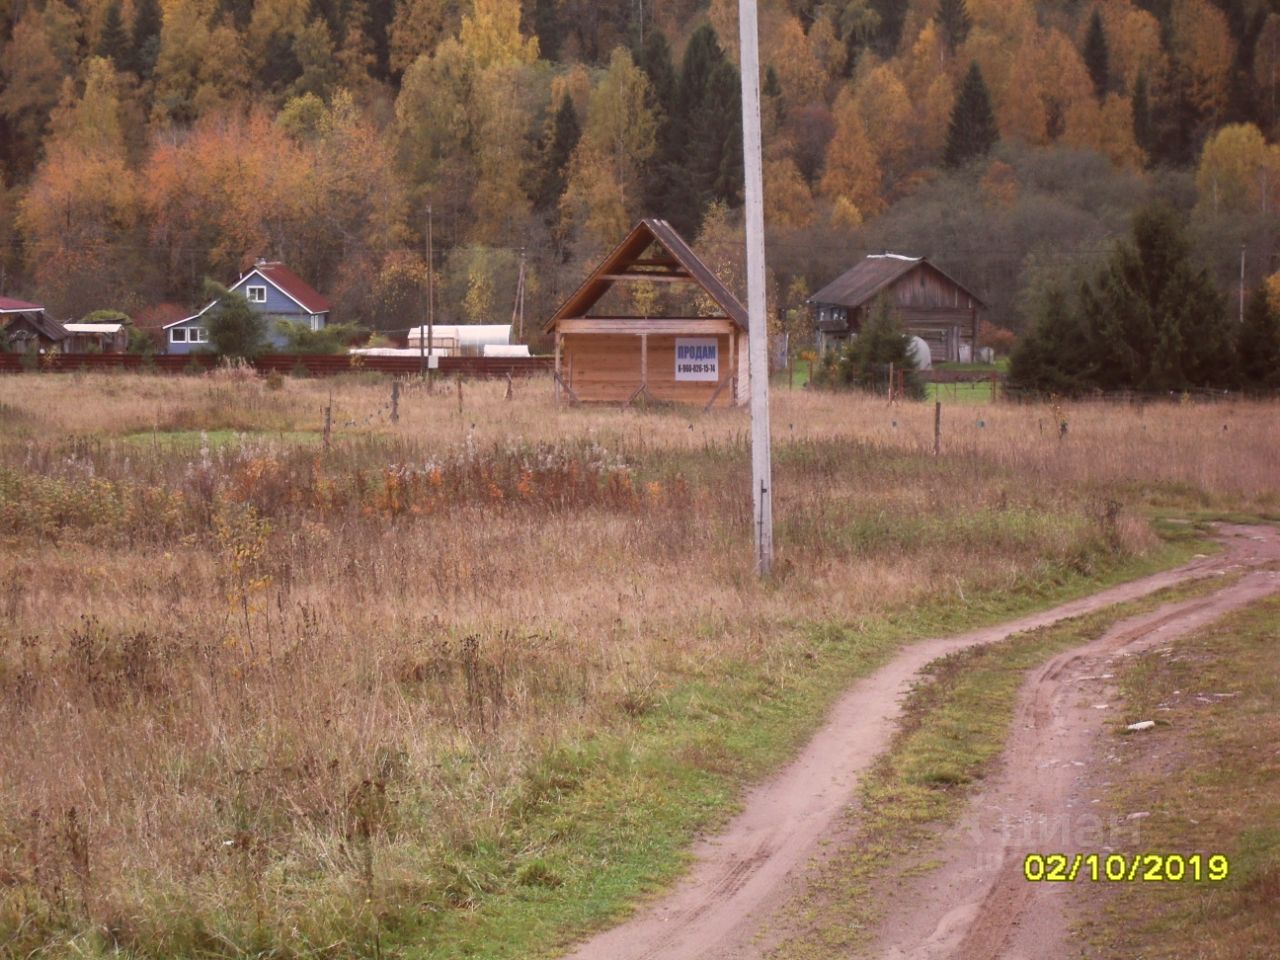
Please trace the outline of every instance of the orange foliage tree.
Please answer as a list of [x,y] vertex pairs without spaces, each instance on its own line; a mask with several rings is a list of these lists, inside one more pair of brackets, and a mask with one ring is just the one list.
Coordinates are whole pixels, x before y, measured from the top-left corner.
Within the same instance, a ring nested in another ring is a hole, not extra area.
[[28,239],[27,256],[29,270],[51,308],[78,316],[106,299],[122,305],[130,299],[131,258],[137,254],[135,229],[139,220],[139,188],[135,177],[128,167],[119,116],[117,77],[109,61],[96,57],[87,62],[84,93],[78,97],[70,79],[64,86],[63,99],[53,119],[54,132],[45,157],[19,207],[17,224]]

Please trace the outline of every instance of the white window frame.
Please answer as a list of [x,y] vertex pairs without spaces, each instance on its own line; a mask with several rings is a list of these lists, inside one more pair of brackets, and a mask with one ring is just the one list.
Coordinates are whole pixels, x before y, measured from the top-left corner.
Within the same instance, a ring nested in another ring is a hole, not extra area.
[[188,328],[176,327],[170,330],[170,343],[188,343]]
[[310,318],[310,327],[313,332],[317,332],[322,329],[321,316],[313,314]]
[[266,302],[266,285],[251,285],[246,287],[246,299],[251,303],[261,304]]
[[188,336],[188,342],[195,343],[209,343],[208,329],[200,326],[189,327]]

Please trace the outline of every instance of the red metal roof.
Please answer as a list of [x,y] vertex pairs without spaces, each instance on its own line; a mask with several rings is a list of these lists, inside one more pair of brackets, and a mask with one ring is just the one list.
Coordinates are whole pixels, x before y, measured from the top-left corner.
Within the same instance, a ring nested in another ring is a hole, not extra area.
[[45,307],[11,298],[0,297],[0,312],[15,312],[42,311]]
[[329,312],[331,308],[330,301],[316,291],[294,272],[282,263],[276,262],[259,262],[252,268],[259,273],[310,312],[317,314]]

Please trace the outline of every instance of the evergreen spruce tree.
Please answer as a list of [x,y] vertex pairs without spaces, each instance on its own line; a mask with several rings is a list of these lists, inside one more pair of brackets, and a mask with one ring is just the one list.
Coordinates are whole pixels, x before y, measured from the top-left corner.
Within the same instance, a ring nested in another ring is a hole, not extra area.
[[648,78],[650,86],[650,106],[658,112],[659,124],[655,138],[655,152],[647,172],[644,187],[646,213],[657,216],[667,216],[672,200],[670,184],[672,176],[678,176],[683,156],[683,145],[681,137],[681,119],[678,114],[679,83],[668,42],[663,32],[655,28],[648,33],[642,47],[636,52],[635,61]]
[[[218,7],[218,15],[220,19],[229,16],[236,29],[243,32],[249,25],[253,10],[253,0],[220,0]],[[328,21],[330,12],[327,8],[332,8],[338,5],[331,0],[317,0],[313,5]]]
[[1248,390],[1269,390],[1280,389],[1280,313],[1270,303],[1265,287],[1259,287],[1251,295],[1237,339],[1237,361],[1240,386]]
[[765,70],[763,85],[761,89],[764,97],[775,98],[781,96],[782,92],[780,79],[775,69],[772,65],[768,65]]
[[1224,299],[1205,270],[1193,267],[1189,245],[1176,214],[1164,207],[1153,207],[1135,214],[1132,243],[1121,243],[1093,282],[1084,284],[1081,295],[1081,322],[1091,363],[1093,385],[1104,390],[1135,389],[1161,391],[1230,385],[1234,380],[1233,345],[1229,336]]
[[910,338],[903,329],[898,316],[887,297],[881,296],[869,310],[856,336],[839,353],[826,356],[817,376],[818,385],[841,387],[854,387],[873,393],[887,393],[890,366],[895,371],[904,371],[904,385],[907,395],[918,399],[924,396],[923,385],[916,371],[915,362],[910,350]]
[[1250,18],[1241,0],[1234,0],[1228,12],[1232,33],[1236,40],[1236,50],[1229,81],[1227,110],[1223,121],[1238,123],[1253,123],[1265,129],[1266,124],[1260,114],[1259,89],[1254,77],[1254,68],[1259,37],[1263,31],[1269,12],[1266,6],[1260,4]]
[[130,40],[124,25],[120,2],[112,0],[106,8],[101,32],[95,51],[96,55],[111,60],[118,70],[128,65],[130,53]]
[[205,285],[206,295],[218,304],[210,310],[205,319],[211,349],[220,356],[252,360],[269,349],[265,319],[252,308],[244,295],[238,291],[231,291],[214,281],[206,280]]
[[740,84],[737,69],[729,62],[711,25],[705,25],[694,32],[685,50],[666,133],[667,164],[657,163],[657,175],[663,178],[660,190],[655,190],[653,214],[669,219],[681,231],[690,234],[698,229],[708,205],[719,199],[733,206],[741,203],[742,167]]
[[543,159],[544,171],[535,200],[535,207],[542,211],[554,211],[566,187],[566,173],[574,150],[581,136],[581,130],[576,111],[571,97],[566,93],[562,98],[553,120],[551,137],[546,146]]
[[159,50],[162,15],[158,0],[138,0],[135,10],[134,21],[131,36],[130,69],[142,79],[150,78]]
[[1132,97],[1133,131],[1135,142],[1149,156],[1154,146],[1153,127],[1146,72],[1140,71],[1135,81]]
[[967,37],[972,25],[971,17],[967,9],[966,0],[940,0],[936,17],[948,47],[953,54]]
[[1094,85],[1095,93],[1099,101],[1105,98],[1110,85],[1109,47],[1100,11],[1095,8],[1089,24],[1083,50],[1084,61]]
[[955,168],[963,166],[975,159],[986,155],[1000,138],[988,90],[976,60],[971,65],[963,81],[952,112],[944,155],[944,162],[949,167]]
[[1034,393],[1070,396],[1080,393],[1090,382],[1090,366],[1087,355],[1082,351],[1083,337],[1079,321],[1069,308],[1064,291],[1058,286],[1049,290],[1031,328],[1015,345],[1010,361],[1009,384],[1013,388]]
[[369,2],[368,7],[368,36],[372,46],[375,59],[372,74],[375,78],[383,82],[388,82],[392,80],[390,65],[390,30],[397,4],[388,2]]
[[888,58],[896,54],[898,46],[901,40],[909,4],[900,0],[870,0],[870,5],[880,20],[871,45],[879,57]]
[[706,139],[691,156],[690,168],[699,192],[699,218],[713,203],[721,202],[732,208],[741,206],[743,200],[744,178],[741,114],[741,91],[739,71],[726,59],[718,65],[709,78],[703,101],[693,118],[696,130],[706,130]]
[[532,16],[532,28],[539,41],[540,56],[547,61],[558,60],[564,32],[560,17],[557,0],[535,0]]

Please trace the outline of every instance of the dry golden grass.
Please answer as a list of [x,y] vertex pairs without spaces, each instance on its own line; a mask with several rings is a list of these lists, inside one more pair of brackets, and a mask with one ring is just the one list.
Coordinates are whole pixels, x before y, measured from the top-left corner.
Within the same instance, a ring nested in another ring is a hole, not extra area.
[[[256,379],[32,374],[0,379],[0,809],[0,950],[64,952],[85,931],[140,953],[247,952],[263,941],[285,956],[343,939],[375,884],[386,903],[469,905],[484,887],[450,874],[451,852],[509,832],[513,809],[528,801],[531,772],[555,745],[635,724],[661,698],[689,681],[712,682],[739,664],[765,664],[784,683],[798,626],[851,623],[918,605],[1023,589],[1150,550],[1154,542],[1139,507],[1279,510],[1275,404],[946,408],[941,458],[931,457],[933,408],[801,391],[774,394],[779,574],[766,584],[751,575],[746,414],[555,407],[547,381],[518,382],[512,403],[497,383],[455,385],[403,391],[399,424],[390,424],[386,380],[286,381],[278,391]],[[317,434],[332,390],[335,448],[323,452]]]

